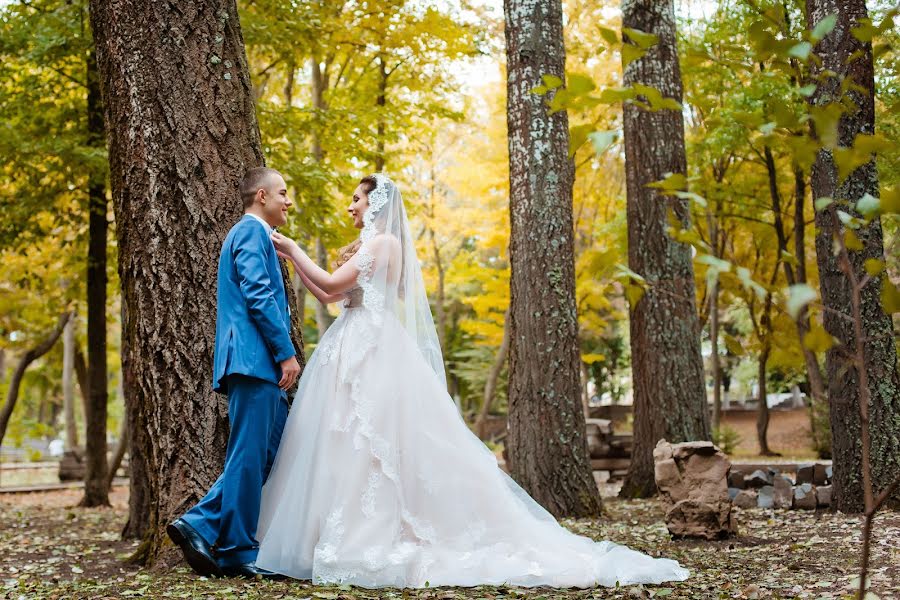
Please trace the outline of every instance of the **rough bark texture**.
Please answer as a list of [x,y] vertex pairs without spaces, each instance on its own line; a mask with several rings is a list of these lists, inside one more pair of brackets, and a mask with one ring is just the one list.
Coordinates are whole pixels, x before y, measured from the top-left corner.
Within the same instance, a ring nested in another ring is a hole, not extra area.
[[[88,400],[85,406],[85,493],[80,505],[89,507],[109,505],[107,478],[107,455],[106,428],[108,393],[107,368],[107,338],[106,329],[107,245],[108,223],[107,218],[106,169],[99,169],[90,174],[88,185],[89,189],[89,234],[86,281],[87,295],[87,372]],[[90,52],[87,58],[87,109],[89,140],[92,146],[102,146],[104,138],[104,122],[98,69],[94,52]]]
[[78,434],[75,416],[74,390],[75,382],[75,348],[76,342],[74,328],[75,318],[70,318],[65,327],[63,334],[64,354],[62,380],[63,394],[63,407],[65,426],[65,450],[74,450],[78,444]]
[[[141,530],[148,534],[140,554],[152,560],[162,547],[164,526],[200,498],[220,472],[228,434],[226,400],[210,391],[215,325],[216,268],[222,241],[243,210],[236,188],[245,170],[264,164],[244,48],[234,0],[202,0],[185,4],[146,2],[138,0],[91,1],[91,16],[106,112],[113,197],[117,223],[120,275],[125,312],[123,326],[123,371],[130,427],[132,479],[131,512],[125,535]],[[301,339],[295,324],[293,335],[296,345]],[[287,281],[289,300],[294,304],[292,289]]]
[[574,288],[572,192],[574,166],[568,155],[568,120],[565,111],[549,115],[545,99],[530,92],[546,74],[564,78],[565,60],[562,33],[562,9],[560,0],[504,0],[508,69],[508,121],[510,170],[511,274],[508,454],[513,477],[544,507],[557,516],[590,516],[601,512],[601,500],[590,469],[580,394],[578,328]]
[[[672,210],[684,224],[689,220],[687,201],[664,195],[646,186],[670,173],[686,174],[683,119],[680,110],[647,111],[627,102],[624,108],[624,140],[626,156],[628,251],[630,268],[645,278],[649,288],[633,308],[630,323],[634,396],[634,448],[630,468],[622,489],[622,496],[647,496],[655,494],[653,447],[663,438],[672,443],[710,439],[691,252],[689,245],[673,241],[668,234],[668,211]],[[625,85],[641,84],[656,88],[663,96],[682,102],[682,85],[676,46],[673,1],[628,0],[623,3],[623,28],[632,28],[659,36],[659,40],[644,57],[629,64],[624,71]]]
[[[829,70],[838,75],[822,80],[810,101],[815,106],[841,101],[841,80],[850,79],[854,85],[846,94],[855,106],[841,117],[838,130],[838,146],[851,146],[857,134],[874,134],[874,70],[871,44],[859,42],[850,32],[859,20],[868,16],[863,0],[807,0],[808,27],[812,27],[828,15],[838,14],[837,27],[814,49],[822,63],[813,62],[815,76]],[[872,480],[876,495],[900,476],[900,387],[892,323],[881,307],[879,293],[882,276],[877,276],[861,290],[860,310],[864,332],[865,368],[868,374]],[[855,368],[836,347],[826,354],[826,365],[831,422],[834,469],[833,509],[857,513],[865,508],[862,474],[859,378]],[[833,251],[834,236],[843,234],[835,229],[832,212],[837,208],[833,205],[816,214],[816,250],[822,300],[826,308],[823,318],[824,328],[852,353],[856,343],[851,316],[851,289],[847,276],[841,271]],[[828,197],[855,202],[866,193],[879,196],[877,172],[874,160],[858,168],[843,182],[839,182],[831,151],[826,149],[819,152],[811,173],[811,182],[814,198]],[[851,267],[861,281],[865,276],[864,261],[869,258],[884,260],[883,237],[880,219],[873,219],[870,224],[856,231],[864,249],[850,252]],[[893,503],[900,501],[900,491],[893,495]]]
[[10,379],[6,400],[0,411],[0,445],[1,445],[18,398],[21,382],[26,370],[30,364],[48,352],[62,334],[64,327],[71,317],[71,313],[64,313],[60,318],[54,330],[39,344],[25,353],[19,361]]

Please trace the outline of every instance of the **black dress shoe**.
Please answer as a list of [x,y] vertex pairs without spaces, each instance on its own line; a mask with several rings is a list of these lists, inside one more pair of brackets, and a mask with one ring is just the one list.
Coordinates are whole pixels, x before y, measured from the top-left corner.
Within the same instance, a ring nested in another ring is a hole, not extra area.
[[229,567],[223,567],[222,570],[226,577],[239,577],[254,578],[258,577],[271,580],[284,580],[286,576],[266,570],[256,566],[255,562]]
[[166,527],[166,531],[171,540],[180,547],[187,563],[198,575],[209,577],[222,577],[223,573],[213,555],[212,550],[200,534],[183,519],[179,518]]

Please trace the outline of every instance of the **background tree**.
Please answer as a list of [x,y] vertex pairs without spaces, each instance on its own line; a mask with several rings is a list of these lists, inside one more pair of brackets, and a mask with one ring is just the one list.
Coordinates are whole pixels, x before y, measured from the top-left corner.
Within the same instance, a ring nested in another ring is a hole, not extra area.
[[[145,487],[135,492],[145,498],[149,514],[130,514],[130,521],[146,523],[148,537],[143,549],[150,558],[161,550],[164,526],[201,496],[219,473],[228,435],[225,402],[210,390],[217,262],[221,241],[242,212],[236,186],[245,170],[263,163],[246,58],[234,0],[210,0],[187,8],[125,0],[112,3],[97,1],[91,3],[91,18],[106,112],[113,197],[118,224],[119,266],[125,309],[123,362],[133,456],[139,456],[143,476],[131,484]],[[295,333],[295,344],[302,360],[301,339]],[[166,37],[159,37],[157,27],[165,27]]]
[[689,222],[688,202],[647,186],[674,174],[684,180],[687,170],[681,109],[682,89],[676,42],[673,2],[630,1],[623,2],[623,32],[632,42],[639,57],[631,61],[623,54],[624,84],[633,88],[636,98],[624,105],[624,137],[626,161],[629,268],[643,278],[647,286],[642,296],[633,303],[630,323],[634,396],[634,445],[631,464],[621,492],[623,496],[647,496],[655,493],[652,451],[659,438],[674,442],[709,438],[709,431],[690,245],[675,240],[668,234],[669,210],[685,225]]
[[[813,61],[812,71],[817,87],[810,99],[816,137],[824,147],[818,154],[812,170],[811,183],[814,198],[835,200],[816,213],[816,250],[825,329],[846,348],[854,348],[857,341],[851,310],[852,291],[834,250],[836,236],[844,237],[855,278],[867,282],[860,291],[860,310],[864,333],[864,364],[852,364],[836,345],[826,353],[834,464],[834,508],[856,513],[866,508],[862,468],[862,436],[871,436],[872,483],[876,491],[887,487],[900,476],[900,395],[896,350],[891,319],[881,305],[881,291],[891,285],[882,272],[865,268],[868,261],[884,264],[882,221],[876,216],[861,226],[852,220],[853,208],[862,198],[880,196],[876,166],[872,153],[880,146],[875,135],[875,88],[872,38],[876,33],[863,0],[807,0],[807,25],[812,30],[831,20],[834,29],[817,44],[815,52],[822,62]],[[870,399],[868,423],[861,423],[859,408],[859,371],[866,370]],[[838,120],[824,118],[838,114]]]
[[572,204],[573,163],[568,154],[568,120],[564,110],[550,114],[543,97],[532,92],[543,80],[558,87],[565,73],[565,54],[562,35],[562,7],[559,1],[540,3],[505,0],[507,52],[507,110],[510,176],[510,256],[511,270],[508,449],[511,474],[534,498],[554,515],[586,516],[598,514],[602,508],[599,493],[591,473],[586,444],[580,380],[577,309],[575,305]]

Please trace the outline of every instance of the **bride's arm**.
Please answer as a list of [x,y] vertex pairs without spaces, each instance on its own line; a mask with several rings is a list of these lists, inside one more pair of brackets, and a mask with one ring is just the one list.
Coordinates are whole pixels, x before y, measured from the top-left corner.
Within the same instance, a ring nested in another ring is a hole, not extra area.
[[317,300],[323,304],[328,304],[341,301],[347,298],[345,294],[328,294],[323,291],[311,281],[308,277],[299,267],[292,257],[290,260],[294,263],[298,275],[304,285],[308,290]]
[[295,265],[301,274],[301,278],[305,276],[319,291],[328,296],[338,296],[355,286],[359,272],[354,260],[349,260],[339,267],[334,273],[330,274],[319,266],[311,259],[293,241],[277,232],[273,232],[271,238],[277,250],[289,258]]

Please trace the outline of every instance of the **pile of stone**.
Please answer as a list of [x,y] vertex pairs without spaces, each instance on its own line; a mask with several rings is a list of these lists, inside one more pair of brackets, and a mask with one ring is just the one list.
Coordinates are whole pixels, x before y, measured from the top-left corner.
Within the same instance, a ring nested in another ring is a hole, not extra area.
[[832,466],[819,463],[805,463],[797,466],[795,479],[772,466],[754,471],[748,476],[741,472],[733,469],[728,473],[728,494],[735,506],[742,508],[765,508],[813,510],[831,505],[831,492]]

